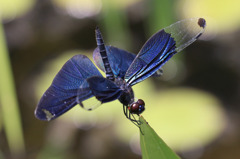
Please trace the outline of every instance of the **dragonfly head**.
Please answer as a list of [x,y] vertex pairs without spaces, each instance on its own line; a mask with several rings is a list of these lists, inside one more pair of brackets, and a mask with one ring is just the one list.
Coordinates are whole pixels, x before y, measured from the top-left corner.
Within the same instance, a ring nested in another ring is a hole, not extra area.
[[140,115],[138,114],[141,114],[145,109],[145,104],[143,100],[142,99],[138,99],[137,101],[132,103],[128,108],[130,112],[131,113]]

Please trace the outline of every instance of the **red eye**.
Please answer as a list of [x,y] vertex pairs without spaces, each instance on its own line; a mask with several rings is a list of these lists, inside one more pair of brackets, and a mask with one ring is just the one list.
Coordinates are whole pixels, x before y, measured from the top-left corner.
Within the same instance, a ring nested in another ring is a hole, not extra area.
[[131,106],[131,112],[137,112],[139,107],[139,104],[136,102],[134,102]]
[[140,105],[141,105],[145,106],[145,102],[141,99],[138,99],[137,103]]
[[130,112],[130,113],[137,114],[141,114],[145,109],[144,105],[145,107],[145,105],[144,101],[140,99],[136,102],[132,103],[130,107],[128,108]]

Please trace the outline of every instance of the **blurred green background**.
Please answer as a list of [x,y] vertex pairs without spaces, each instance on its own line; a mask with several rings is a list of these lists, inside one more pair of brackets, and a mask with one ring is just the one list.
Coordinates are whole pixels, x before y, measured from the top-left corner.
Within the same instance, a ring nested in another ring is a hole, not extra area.
[[138,0],[16,0],[6,1],[0,0],[0,15],[1,19],[0,34],[0,159],[76,159],[106,159],[119,158],[140,159],[139,129],[126,119],[122,111],[122,105],[117,101],[105,104],[93,111],[89,112],[77,106],[54,121],[48,122],[39,121],[34,116],[34,110],[40,98],[64,63],[75,54],[84,54],[92,59],[92,52],[96,46],[94,30],[97,25],[102,31],[106,44],[115,46],[137,54],[146,40],[155,32],[179,20],[194,17],[204,17],[207,22],[207,28],[202,38],[172,58],[164,67],[164,75],[159,78],[150,78],[133,87],[136,97],[144,100],[146,104],[146,109],[143,116],[163,140],[184,159],[240,159],[240,153],[240,46],[240,13],[238,0]]

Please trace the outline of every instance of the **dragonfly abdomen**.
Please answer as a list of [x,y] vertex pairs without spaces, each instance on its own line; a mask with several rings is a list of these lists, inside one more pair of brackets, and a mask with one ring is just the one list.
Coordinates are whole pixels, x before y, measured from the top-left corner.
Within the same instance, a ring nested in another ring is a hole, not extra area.
[[100,53],[104,66],[106,73],[106,78],[112,81],[114,81],[115,78],[110,65],[106,51],[105,45],[100,31],[98,27],[97,27],[95,31],[96,33],[96,39],[97,45],[99,49]]

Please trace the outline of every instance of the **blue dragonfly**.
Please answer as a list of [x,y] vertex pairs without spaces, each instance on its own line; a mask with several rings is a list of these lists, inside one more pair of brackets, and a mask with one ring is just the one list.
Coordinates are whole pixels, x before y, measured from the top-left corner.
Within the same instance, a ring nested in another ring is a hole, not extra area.
[[[132,86],[152,76],[158,76],[162,74],[161,68],[172,56],[191,44],[199,38],[205,30],[206,22],[204,18],[193,18],[179,21],[159,31],[149,38],[137,55],[112,46],[105,46],[101,33],[98,27],[95,31],[97,46],[93,53],[93,58],[95,63],[101,70],[105,72],[106,78],[102,75],[88,57],[81,55],[75,55],[65,63],[59,72],[58,72],[49,88],[46,91],[41,98],[35,111],[35,115],[38,119],[50,121],[58,117],[73,107],[78,104],[82,107],[88,110],[92,110],[102,104],[118,99],[123,105],[123,111],[126,117],[138,126],[140,123],[134,116],[142,113],[145,109],[145,104],[143,100],[135,98]],[[84,101],[91,98],[96,98],[97,104],[84,105]]]

